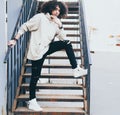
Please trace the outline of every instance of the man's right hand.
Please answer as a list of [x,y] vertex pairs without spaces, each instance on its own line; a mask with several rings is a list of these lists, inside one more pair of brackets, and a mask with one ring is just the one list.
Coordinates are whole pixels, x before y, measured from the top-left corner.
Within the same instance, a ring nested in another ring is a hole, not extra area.
[[13,39],[13,40],[8,41],[8,46],[14,47],[12,46],[16,45],[16,40]]

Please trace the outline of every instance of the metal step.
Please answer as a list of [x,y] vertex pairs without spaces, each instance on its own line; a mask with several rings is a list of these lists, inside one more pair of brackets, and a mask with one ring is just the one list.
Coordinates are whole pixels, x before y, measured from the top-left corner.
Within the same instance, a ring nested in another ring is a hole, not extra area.
[[76,31],[74,30],[79,30],[79,27],[64,27],[64,30],[71,30]]
[[80,44],[80,41],[71,41],[72,44]]
[[[68,57],[66,56],[47,56],[46,59],[68,59]],[[76,56],[76,59],[81,59],[81,57],[80,56]]]
[[64,19],[79,19],[79,16],[68,16]]
[[21,114],[28,115],[34,115],[32,114],[37,115],[49,115],[47,114],[52,115],[85,115],[86,112],[85,112],[83,108],[77,107],[43,107],[42,106],[43,110],[42,112],[37,111],[39,112],[37,112],[30,110],[26,107],[19,107],[13,112],[17,115],[23,115]]
[[79,14],[79,13],[78,9],[77,11],[68,11],[69,14]]
[[[53,74],[55,73],[47,74],[49,73],[41,73],[43,74],[39,77],[42,78],[54,78],[61,79],[59,78],[70,79],[68,78],[76,79],[72,76],[74,75],[68,74],[64,73],[66,74],[57,73]],[[23,77],[27,78],[30,78],[31,77],[31,73],[25,73],[24,72]],[[81,76],[79,79],[82,78]]]
[[68,10],[71,11],[71,10],[74,11],[78,11],[79,10],[79,6],[73,6],[75,5],[71,6],[68,6]]
[[[53,100],[55,101],[59,101],[62,102],[60,101],[67,102],[80,102],[84,100],[83,96],[81,95],[73,95],[59,94],[38,94],[36,95],[37,101],[48,101],[52,102]],[[18,101],[28,101],[29,99],[29,94],[21,94],[21,95],[17,97]]]
[[65,36],[70,37],[80,37],[80,34],[68,34]]
[[[61,69],[59,68],[64,69],[66,68],[67,69],[71,69],[71,65],[61,64],[44,64],[42,68],[51,68],[58,69],[58,68]],[[24,66],[27,67],[31,67],[33,65],[30,63],[28,63]]]
[[69,1],[71,2],[65,2],[67,6],[78,6],[79,5],[78,2],[74,1]]
[[[78,89],[81,90],[79,89],[83,90],[85,88],[80,84],[49,84],[51,83],[45,84],[47,83],[42,84],[38,83],[36,87],[36,89],[64,89],[62,90],[67,89],[69,90],[74,89]],[[23,84],[21,84],[21,88],[28,89],[29,89],[29,84],[25,83]]]
[[78,21],[74,22],[76,21],[72,22],[74,21],[63,21],[61,22],[65,25],[78,25],[80,23]]

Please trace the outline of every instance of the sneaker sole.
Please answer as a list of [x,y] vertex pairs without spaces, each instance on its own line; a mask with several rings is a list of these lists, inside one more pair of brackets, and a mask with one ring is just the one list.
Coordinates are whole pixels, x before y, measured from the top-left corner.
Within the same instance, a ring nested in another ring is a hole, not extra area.
[[39,112],[44,110],[41,108],[40,110],[36,110],[29,108],[28,109],[30,110]]
[[75,78],[85,76],[83,75],[87,75],[87,71],[85,74],[81,74],[77,76],[74,76]]

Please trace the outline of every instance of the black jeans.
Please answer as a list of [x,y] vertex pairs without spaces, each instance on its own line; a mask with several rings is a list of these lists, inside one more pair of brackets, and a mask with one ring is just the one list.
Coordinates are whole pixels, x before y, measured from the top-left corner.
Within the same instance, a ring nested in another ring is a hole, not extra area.
[[73,69],[77,67],[77,63],[75,57],[72,46],[69,40],[65,40],[63,41],[57,41],[50,43],[50,45],[49,50],[45,53],[41,59],[34,61],[32,59],[32,75],[30,83],[30,88],[29,86],[30,92],[30,100],[34,98],[36,98],[35,93],[37,81],[39,80],[41,74],[41,70],[43,65],[43,63],[47,55],[49,55],[57,51],[59,51],[63,49],[65,49],[67,55],[69,59],[70,63],[72,67],[72,69]]

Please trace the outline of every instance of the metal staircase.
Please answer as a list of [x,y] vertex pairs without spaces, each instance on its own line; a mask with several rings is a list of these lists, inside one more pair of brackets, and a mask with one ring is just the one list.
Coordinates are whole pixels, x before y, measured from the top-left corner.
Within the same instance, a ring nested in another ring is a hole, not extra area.
[[[14,98],[13,107],[12,106],[12,111],[14,115],[90,115],[90,66],[91,64],[89,56],[89,50],[87,41],[87,37],[85,29],[84,17],[83,13],[82,0],[79,0],[75,2],[66,2],[67,5],[69,10],[68,15],[66,19],[62,19],[63,26],[67,34],[66,40],[67,39],[71,40],[71,42],[73,46],[76,58],[81,67],[88,68],[88,75],[76,79],[73,77],[73,73],[68,59],[64,50],[60,51],[57,52],[48,56],[45,61],[43,66],[42,73],[41,77],[37,84],[37,99],[44,111],[40,112],[36,112],[28,109],[26,103],[29,99],[29,83],[31,75],[31,62],[26,59],[26,52],[25,54],[22,66],[21,67],[21,71],[20,75],[18,79],[18,83]],[[37,3],[39,5],[43,2],[39,2],[39,4]],[[42,81],[44,81],[47,83],[42,83]]]

